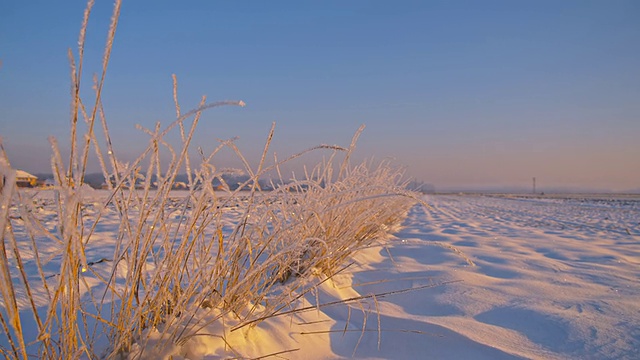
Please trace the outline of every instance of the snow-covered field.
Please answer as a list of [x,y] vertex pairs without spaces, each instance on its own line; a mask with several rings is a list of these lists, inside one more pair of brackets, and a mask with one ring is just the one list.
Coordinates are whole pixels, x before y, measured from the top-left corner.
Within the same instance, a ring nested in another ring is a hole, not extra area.
[[[393,357],[392,349],[397,347],[406,351],[406,355],[428,354],[438,358],[510,358],[517,355],[526,358],[622,359],[640,359],[640,198],[582,197],[578,196],[546,198],[469,196],[432,196],[427,198],[434,208],[426,210],[415,208],[407,221],[407,226],[398,236],[401,240],[389,249],[397,264],[397,270],[390,266],[388,271],[409,273],[414,276],[428,274],[437,280],[460,280],[464,281],[392,299],[388,311],[405,327],[418,328],[441,336],[410,340],[397,338],[384,343],[388,350],[380,357]],[[461,251],[465,256],[458,256],[447,247]],[[373,352],[366,351],[366,356],[376,356]],[[443,247],[426,246],[438,243]]]
[[[444,359],[509,359],[514,358],[555,359],[639,359],[640,352],[640,197],[582,196],[525,197],[521,196],[430,195],[424,199],[432,207],[415,206],[408,215],[404,228],[382,246],[373,246],[357,254],[352,265],[294,305],[298,307],[326,304],[308,311],[274,317],[253,327],[227,333],[228,348],[218,336],[195,336],[180,346],[169,346],[157,353],[158,345],[152,341],[134,346],[133,350],[144,357],[207,358],[245,357],[252,358],[273,354],[273,358],[352,358],[407,359],[425,358]],[[118,219],[116,212],[106,212],[87,252],[87,260],[95,262],[94,267],[108,269],[112,252]],[[34,197],[43,224],[54,223],[54,203],[45,194]],[[47,246],[55,248],[56,244],[42,244],[41,255],[47,263],[45,276],[55,276],[56,258],[47,258]],[[16,227],[16,234],[28,255],[29,239]],[[38,275],[27,257],[25,267],[29,276],[37,279]],[[45,289],[34,289],[34,298],[46,303]],[[229,223],[233,223],[234,209],[229,208]],[[28,307],[23,297],[17,301],[21,307]],[[332,304],[350,298],[358,300]],[[6,343],[0,332],[0,344]],[[175,191],[177,203],[181,193]],[[102,192],[94,192],[97,200]],[[86,211],[93,211],[90,203]]]

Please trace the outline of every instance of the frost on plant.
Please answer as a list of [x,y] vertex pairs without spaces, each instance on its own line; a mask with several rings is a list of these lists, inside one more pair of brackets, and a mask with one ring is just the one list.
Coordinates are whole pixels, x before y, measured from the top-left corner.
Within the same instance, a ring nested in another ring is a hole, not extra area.
[[[93,2],[89,2],[82,27],[77,63],[72,59],[73,107],[69,157],[62,155],[56,139],[52,139],[52,170],[56,184],[49,197],[38,200],[48,204],[35,211],[33,198],[14,188],[15,175],[4,154],[0,155],[2,248],[0,255],[0,277],[2,297],[0,351],[10,359],[25,359],[31,354],[41,358],[115,357],[143,352],[147,343],[156,341],[163,346],[180,346],[204,331],[226,343],[232,326],[249,331],[254,325],[298,306],[298,300],[341,270],[353,253],[391,235],[417,197],[406,190],[401,171],[386,162],[353,164],[349,161],[362,128],[356,133],[349,147],[319,145],[280,160],[267,161],[275,126],[270,130],[259,164],[250,164],[233,140],[222,141],[209,155],[200,151],[198,162],[191,158],[192,139],[203,111],[220,106],[246,106],[242,100],[207,103],[204,96],[196,109],[182,113],[177,98],[177,81],[174,76],[175,121],[139,131],[149,145],[135,158],[125,162],[113,146],[101,100],[101,92],[120,9],[119,0],[115,6],[101,74],[96,79],[94,98],[82,102],[79,94],[85,29]],[[316,151],[326,152],[327,158],[315,165],[306,167],[302,178],[283,178],[281,166]],[[89,156],[97,158],[108,189],[95,192],[84,183]],[[217,168],[215,158],[222,148],[231,149],[241,165],[240,169]],[[188,179],[179,195],[174,191],[180,174],[186,171]],[[236,188],[226,183],[228,175],[245,175]],[[167,134],[180,132],[178,145],[167,140]],[[161,153],[170,154],[168,165],[162,162]],[[23,209],[17,217],[9,209]],[[25,272],[24,261],[35,271]]]

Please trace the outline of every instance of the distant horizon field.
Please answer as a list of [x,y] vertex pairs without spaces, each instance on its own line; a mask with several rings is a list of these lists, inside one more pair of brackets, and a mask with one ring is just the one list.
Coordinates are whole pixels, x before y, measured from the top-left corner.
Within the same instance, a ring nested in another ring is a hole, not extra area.
[[[427,190],[425,193],[436,194],[453,194],[458,193],[481,194],[512,194],[536,196],[560,196],[565,195],[569,196],[584,195],[640,195],[640,188],[621,190],[614,190],[603,188],[592,188],[564,186],[538,186],[535,193],[531,189],[524,186],[516,185],[493,186],[489,185],[484,186],[480,185],[457,186],[435,185],[427,181],[423,181],[419,179],[414,179],[414,183],[424,186]],[[102,174],[98,172],[93,172],[85,175],[90,185],[96,187],[96,179],[103,180],[104,178]],[[53,174],[44,172],[34,172],[32,174],[42,180],[53,179]],[[182,173],[178,175],[177,181],[186,181],[186,173]]]

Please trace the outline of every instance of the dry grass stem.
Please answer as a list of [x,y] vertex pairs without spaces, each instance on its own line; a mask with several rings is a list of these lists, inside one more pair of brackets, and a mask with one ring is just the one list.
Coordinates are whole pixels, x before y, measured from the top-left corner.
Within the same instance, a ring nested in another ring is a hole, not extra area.
[[[197,108],[184,112],[179,104],[177,76],[172,76],[175,119],[164,127],[159,122],[152,128],[138,127],[148,146],[134,159],[128,162],[119,157],[112,141],[102,102],[102,93],[122,5],[120,0],[114,5],[100,72],[93,79],[94,95],[88,103],[81,99],[86,30],[94,1],[89,1],[84,14],[78,42],[77,59],[70,50],[72,110],[68,157],[62,155],[57,139],[51,138],[55,221],[47,223],[33,210],[33,200],[15,188],[15,175],[0,143],[0,225],[2,236],[0,247],[0,325],[4,339],[0,339],[0,352],[9,359],[46,358],[117,358],[130,354],[143,358],[146,345],[160,338],[165,346],[186,344],[189,339],[218,328],[208,335],[222,339],[230,350],[241,356],[226,340],[229,334],[240,329],[248,332],[258,323],[275,317],[373,298],[378,316],[379,343],[381,335],[378,298],[444,284],[439,284],[320,303],[317,289],[349,266],[353,253],[381,243],[397,230],[410,207],[420,200],[417,194],[407,191],[403,171],[384,161],[353,164],[351,160],[364,125],[356,131],[349,146],[319,145],[281,159],[269,154],[275,131],[275,122],[268,132],[258,164],[252,164],[232,139],[221,141],[209,155],[199,149],[199,162],[191,158],[194,135],[204,111],[221,106],[245,106],[244,101],[207,102],[203,96]],[[106,196],[95,199],[84,182],[90,157],[96,157],[105,180]],[[317,151],[327,153],[321,162],[304,168],[303,177],[284,177],[281,170],[284,165]],[[216,155],[225,147],[235,154],[241,169],[227,169],[216,166]],[[105,249],[96,239],[104,227],[112,226],[113,242]],[[187,173],[186,191],[178,198],[174,192],[180,173]],[[316,305],[301,306],[303,298],[315,291]],[[227,183],[231,175],[245,174],[238,186]],[[38,269],[32,274],[25,270],[27,259]],[[291,349],[260,357],[273,357],[299,350]],[[35,288],[45,290],[41,299],[34,295]],[[21,305],[17,300],[20,296],[27,300]],[[38,331],[25,332],[27,325]],[[19,208],[19,219],[11,212]],[[107,225],[108,218],[118,220]]]

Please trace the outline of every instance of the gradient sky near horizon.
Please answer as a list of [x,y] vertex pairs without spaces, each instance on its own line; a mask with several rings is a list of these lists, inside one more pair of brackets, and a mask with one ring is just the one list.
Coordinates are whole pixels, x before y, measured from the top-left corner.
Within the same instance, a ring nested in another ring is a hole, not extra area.
[[[367,126],[358,143],[357,157],[393,158],[409,175],[443,189],[517,187],[530,188],[532,177],[537,177],[538,189],[558,187],[623,191],[640,187],[640,1],[332,1],[310,2],[286,1],[124,1],[103,94],[105,111],[118,153],[124,157],[140,153],[147,141],[134,124],[152,127],[156,120],[168,125],[175,116],[171,74],[177,74],[182,110],[195,108],[203,94],[210,100],[243,99],[248,107],[212,109],[204,113],[194,144],[213,149],[217,139],[239,136],[238,146],[257,160],[272,122],[277,123],[273,149],[284,156],[321,143],[346,145],[361,123]],[[70,92],[68,48],[76,52],[78,34],[85,6],[84,1],[33,1],[2,1],[0,7],[0,134],[13,167],[36,173],[50,172],[49,134],[66,141],[69,132]],[[85,57],[84,91],[89,99],[91,75],[99,69],[113,2],[97,0],[90,20]]]

